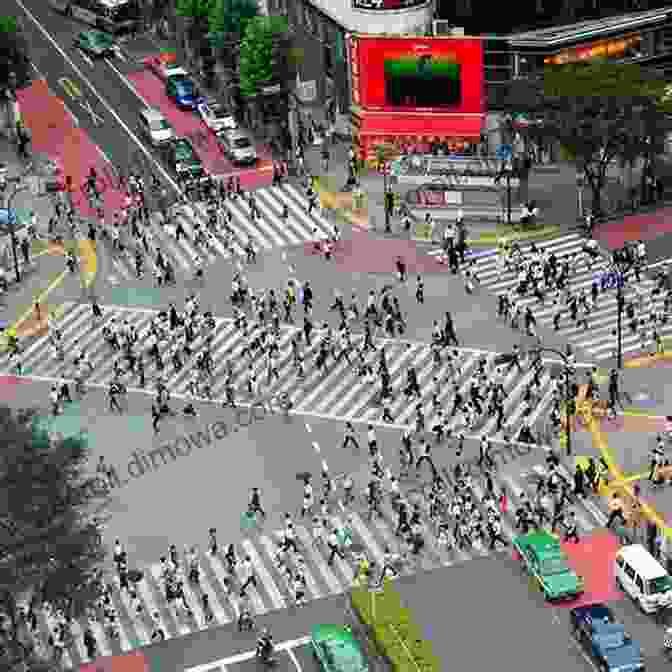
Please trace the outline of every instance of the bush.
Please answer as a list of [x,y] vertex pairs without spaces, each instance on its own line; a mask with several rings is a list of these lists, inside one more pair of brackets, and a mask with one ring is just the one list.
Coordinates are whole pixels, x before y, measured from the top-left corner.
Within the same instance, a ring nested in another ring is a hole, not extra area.
[[351,593],[351,602],[360,619],[369,629],[377,650],[388,659],[396,672],[439,672],[442,668],[441,662],[433,653],[431,643],[423,639],[419,628],[414,621],[410,610],[403,606],[400,595],[393,589],[391,581],[386,579],[382,591],[370,591],[364,588],[353,589]]

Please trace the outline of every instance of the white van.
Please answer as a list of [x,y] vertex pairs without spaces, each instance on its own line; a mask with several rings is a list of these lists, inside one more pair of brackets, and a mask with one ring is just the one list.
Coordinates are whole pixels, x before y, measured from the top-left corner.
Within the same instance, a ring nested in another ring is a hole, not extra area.
[[641,544],[623,546],[616,554],[614,571],[617,585],[637,603],[645,613],[654,613],[661,607],[669,607],[672,603],[672,579],[661,565]]

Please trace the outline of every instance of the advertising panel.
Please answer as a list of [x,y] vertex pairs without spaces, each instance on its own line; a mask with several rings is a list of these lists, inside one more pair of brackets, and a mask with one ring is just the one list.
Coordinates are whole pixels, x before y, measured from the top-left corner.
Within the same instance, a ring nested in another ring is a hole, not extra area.
[[351,36],[350,45],[353,103],[365,109],[398,112],[415,110],[448,113],[484,113],[483,76],[483,52],[481,39],[468,37],[450,38]]

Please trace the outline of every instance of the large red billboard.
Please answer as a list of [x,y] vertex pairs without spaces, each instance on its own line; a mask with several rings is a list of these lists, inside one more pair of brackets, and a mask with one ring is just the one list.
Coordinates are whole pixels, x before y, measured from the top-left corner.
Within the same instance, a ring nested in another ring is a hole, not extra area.
[[447,113],[481,113],[485,112],[483,82],[483,52],[481,39],[469,37],[383,37],[363,35],[355,35],[350,37],[350,55],[353,103],[363,109],[402,112],[413,110],[423,110]]

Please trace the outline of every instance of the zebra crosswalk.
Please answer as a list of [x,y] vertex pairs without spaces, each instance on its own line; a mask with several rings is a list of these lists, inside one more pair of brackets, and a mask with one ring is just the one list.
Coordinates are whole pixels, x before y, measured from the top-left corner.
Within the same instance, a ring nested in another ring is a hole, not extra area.
[[[616,334],[618,318],[616,291],[600,292],[597,303],[587,316],[588,327],[578,326],[570,320],[567,311],[562,316],[557,334],[592,356],[597,362],[614,357],[617,347],[617,338]],[[519,285],[515,271],[505,269],[496,254],[474,257],[474,267],[481,287],[499,295],[505,294]],[[655,296],[650,292],[655,288],[655,281],[643,274],[636,287],[625,285],[624,292],[626,302],[633,301],[640,319],[663,311],[664,297],[662,293]],[[580,262],[570,279],[569,285],[573,293],[584,291],[589,298],[592,283],[604,273],[609,273],[609,261],[601,256],[593,260]],[[560,263],[581,253],[585,240],[579,234],[569,234],[564,236],[541,242],[535,243],[537,248],[554,254]],[[632,331],[623,316],[622,353],[632,354],[656,348],[651,338],[651,329],[647,322],[644,336],[639,328]],[[553,328],[553,320],[557,307],[549,297],[541,306],[536,297],[530,295],[518,299],[522,308],[530,306],[538,324]],[[672,337],[672,318],[658,328],[662,338]],[[530,249],[529,245],[520,247],[523,254]]]
[[[152,246],[161,250],[163,256],[173,264],[174,268],[189,274],[194,272],[194,258],[198,255],[211,264],[221,257],[244,256],[248,239],[259,252],[269,251],[277,248],[298,245],[313,241],[325,240],[333,234],[333,227],[317,205],[310,213],[308,200],[297,186],[287,182],[279,186],[261,188],[253,191],[259,215],[254,220],[251,216],[249,201],[245,198],[226,199],[223,207],[231,214],[230,227],[234,233],[229,246],[223,230],[212,231],[207,243],[198,246],[194,241],[195,230],[199,224],[205,228],[208,217],[205,204],[201,202],[185,204],[176,209],[175,225],[179,220],[187,235],[177,240],[174,231],[154,220],[151,230]],[[115,257],[114,266],[117,273],[125,280],[137,279],[133,254],[128,249]],[[155,260],[146,258],[150,271],[154,270]],[[283,219],[282,214],[286,205],[288,212],[287,218]]]
[[[545,466],[538,464],[516,477],[498,471],[495,475],[495,490],[506,492],[509,504],[501,513],[502,535],[508,546],[491,544],[487,534],[482,537],[475,534],[469,541],[460,541],[452,533],[440,540],[423,502],[417,500],[423,512],[422,533],[425,546],[415,557],[406,550],[396,533],[396,513],[387,499],[381,506],[381,515],[371,519],[356,506],[346,509],[336,501],[329,522],[339,529],[350,528],[352,543],[350,549],[329,564],[329,551],[322,541],[317,541],[302,521],[296,523],[298,553],[281,552],[282,532],[260,528],[246,535],[234,546],[238,559],[250,557],[257,583],[248,589],[247,606],[255,616],[296,606],[291,577],[299,566],[306,580],[306,601],[344,593],[354,584],[359,558],[366,556],[381,568],[389,551],[394,556],[399,576],[460,564],[475,558],[510,551],[511,541],[518,533],[515,514],[524,496],[534,501],[536,490],[533,478],[547,475]],[[121,588],[117,576],[108,576],[109,594],[116,614],[115,633],[96,609],[71,628],[73,637],[64,651],[64,663],[71,668],[87,661],[81,635],[88,626],[97,638],[100,655],[114,655],[150,644],[154,630],[160,628],[167,638],[175,638],[213,626],[234,622],[239,616],[242,602],[238,591],[245,578],[238,564],[230,574],[223,557],[206,552],[198,556],[199,582],[189,582],[186,561],[179,570],[189,611],[168,601],[163,583],[161,563],[140,568],[143,578],[135,584],[136,596]],[[580,536],[588,535],[607,521],[605,515],[590,498],[573,500],[570,505],[576,516]],[[465,479],[465,485],[476,511],[486,518],[490,504],[481,477],[475,474]],[[33,636],[44,639],[53,631],[58,620],[53,613],[43,610],[38,613],[38,629]],[[450,491],[456,486],[446,469],[444,475]],[[549,519],[553,516],[550,502],[541,501]],[[561,465],[560,475],[569,482],[570,474]],[[209,606],[204,607],[204,594]]]
[[[245,349],[253,336],[243,334],[230,319],[215,319],[214,330],[201,332],[191,349],[196,353],[204,339],[209,338],[213,364],[209,396],[215,400],[224,399],[226,378],[232,371],[237,401],[244,404],[261,400],[270,401],[289,395],[294,413],[336,420],[383,424],[383,408],[379,401],[379,386],[345,358],[332,361],[326,370],[311,365],[319,349],[319,332],[304,352],[306,365],[305,376],[299,376],[293,361],[291,340],[300,330],[290,325],[282,327],[277,343],[279,351],[274,360],[275,375],[269,375],[267,362],[253,354],[245,356]],[[452,388],[447,381],[438,390],[436,385],[450,377],[466,399],[473,374],[483,360],[486,372],[494,370],[497,353],[459,348],[453,365],[445,360],[436,362],[430,345],[422,342],[378,339],[377,345],[384,347],[394,395],[387,405],[395,426],[413,426],[420,407],[429,428],[435,424],[441,408],[451,409]],[[103,336],[103,330],[114,322],[119,327],[124,321],[137,328],[138,342],[150,348],[150,325],[159,313],[154,310],[104,306],[101,321],[94,325],[89,304],[69,303],[64,306],[59,326],[64,353],[84,351],[93,367],[85,385],[92,387],[105,387],[114,377],[118,358]],[[532,428],[540,421],[551,404],[554,386],[549,367],[542,373],[536,395],[525,403],[523,398],[535,372],[511,367],[502,379],[505,394],[504,405],[507,431],[513,433],[526,419]],[[71,358],[60,359],[52,347],[47,333],[26,344],[22,352],[22,375],[39,380],[55,382],[74,379],[75,367]],[[144,357],[147,388],[138,388],[135,374],[129,370],[124,373],[124,381],[130,391],[153,393],[152,380],[162,374],[172,395],[177,398],[201,397],[193,382],[196,360],[195,354],[175,369],[167,356],[164,371],[157,370],[157,364],[151,357]],[[410,366],[416,373],[421,394],[411,404],[403,391]],[[496,419],[484,416],[473,421],[467,431],[491,434],[496,432]],[[466,420],[457,412],[449,423],[457,431],[466,427]],[[14,373],[14,362],[7,356],[0,363],[0,369],[9,374]],[[247,383],[251,372],[260,384],[260,389],[250,394]],[[172,343],[160,342],[159,349],[166,352]],[[373,366],[378,353],[371,351],[369,356]]]

